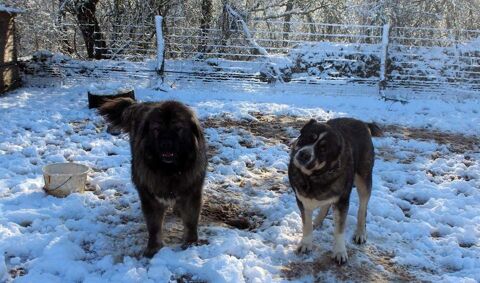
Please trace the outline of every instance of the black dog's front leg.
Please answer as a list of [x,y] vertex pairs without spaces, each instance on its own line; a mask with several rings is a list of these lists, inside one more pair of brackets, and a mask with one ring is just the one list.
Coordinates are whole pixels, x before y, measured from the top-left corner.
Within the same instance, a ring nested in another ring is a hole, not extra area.
[[198,241],[198,224],[200,216],[201,209],[202,203],[202,198],[201,194],[194,193],[183,199],[178,200],[176,206],[179,212],[183,222],[184,228],[183,242],[184,241],[183,247],[185,248],[189,245]]
[[144,190],[139,190],[139,194],[141,202],[142,211],[145,219],[149,236],[148,243],[143,255],[150,258],[154,256],[157,251],[163,247],[164,243],[163,244],[162,233],[163,223],[166,207],[155,199],[155,197]]

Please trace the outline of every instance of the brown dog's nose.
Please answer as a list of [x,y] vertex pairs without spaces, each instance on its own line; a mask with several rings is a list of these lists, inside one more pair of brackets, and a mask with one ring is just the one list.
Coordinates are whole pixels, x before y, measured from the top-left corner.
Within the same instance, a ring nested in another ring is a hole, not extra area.
[[298,152],[297,157],[298,161],[302,162],[300,163],[305,163],[309,161],[311,158],[311,154],[306,150],[302,150]]

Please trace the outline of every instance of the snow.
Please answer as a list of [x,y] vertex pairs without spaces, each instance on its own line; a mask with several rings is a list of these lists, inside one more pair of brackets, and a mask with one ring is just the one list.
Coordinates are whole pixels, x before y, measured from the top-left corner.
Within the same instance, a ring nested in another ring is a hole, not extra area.
[[385,79],[386,69],[386,64],[388,53],[388,42],[390,25],[388,24],[384,24],[382,30],[382,48],[381,55],[380,74],[380,81],[384,81],[386,78]]
[[227,4],[226,3],[225,7],[230,15],[239,23],[242,25],[242,29],[246,39],[261,55],[267,56],[269,55],[265,48],[264,48],[257,43],[254,38],[251,34],[249,29],[245,21],[244,21],[242,16],[229,5]]
[[13,14],[13,13],[17,14],[15,13],[22,13],[23,11],[23,10],[16,8],[10,7],[3,4],[0,4],[0,12],[5,12]]
[[95,95],[99,96],[106,95],[112,95],[120,93],[124,93],[128,92],[132,90],[130,87],[126,87],[126,86],[119,82],[102,82],[100,83],[96,83],[89,86],[88,89],[89,93]]
[[156,35],[157,43],[157,66],[156,70],[158,71],[162,70],[162,66],[164,63],[164,57],[163,59],[164,53],[165,44],[164,42],[162,26],[163,17],[156,15],[155,18]]
[[[270,87],[254,88],[250,86],[232,87],[227,84],[178,81],[167,93],[153,90],[149,78],[116,78],[112,72],[111,79],[90,79],[86,82],[39,87],[29,84],[0,98],[0,213],[0,281],[18,282],[168,282],[177,280],[214,282],[343,281],[369,280],[406,281],[476,282],[480,280],[480,153],[478,147],[480,122],[478,98],[463,101],[442,99],[417,98],[406,104],[386,102],[375,96],[356,93],[360,88],[349,84],[341,86],[353,95],[329,96],[327,86],[321,96],[302,85],[275,84]],[[168,220],[165,227],[167,245],[150,260],[141,257],[147,236],[136,191],[130,180],[130,156],[128,139],[125,135],[110,136],[103,119],[87,107],[87,90],[133,87],[138,101],[177,99],[190,105],[204,122],[207,141],[212,152],[205,187],[205,218],[213,221],[200,224],[200,238],[209,242],[181,250],[177,235],[179,224]],[[373,181],[373,193],[369,206],[367,221],[368,241],[364,247],[355,246],[350,240],[355,228],[359,197],[353,192],[347,223],[347,244],[349,263],[342,267],[336,267],[330,259],[333,240],[333,221],[329,213],[322,228],[314,231],[314,251],[307,255],[296,255],[294,251],[301,237],[302,228],[298,209],[286,175],[289,158],[288,141],[298,136],[300,121],[311,118],[324,119],[349,116],[386,125],[397,125],[409,128],[421,128],[420,132],[440,131],[459,136],[458,141],[413,137],[408,138],[400,132],[387,132],[384,137],[374,139],[377,155]],[[83,163],[93,169],[88,178],[87,192],[60,199],[44,194],[41,168],[50,162],[71,162]],[[250,229],[238,229],[208,215],[208,209],[221,203],[226,207],[235,207],[251,221],[257,223]],[[449,142],[464,142],[474,136],[478,144],[456,151]],[[256,132],[256,124],[265,125]]]

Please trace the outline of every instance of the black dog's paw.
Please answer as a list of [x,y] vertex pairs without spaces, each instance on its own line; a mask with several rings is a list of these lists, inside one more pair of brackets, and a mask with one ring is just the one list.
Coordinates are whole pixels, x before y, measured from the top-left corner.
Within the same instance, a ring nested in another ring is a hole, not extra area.
[[186,241],[181,245],[181,249],[184,250],[189,248],[190,247],[195,246],[208,245],[209,243],[209,241],[205,239],[200,239],[196,241]]
[[151,258],[157,253],[159,249],[146,248],[143,254],[144,257]]
[[154,245],[148,246],[145,250],[143,254],[144,257],[151,258],[163,247],[163,244],[159,244],[161,245]]

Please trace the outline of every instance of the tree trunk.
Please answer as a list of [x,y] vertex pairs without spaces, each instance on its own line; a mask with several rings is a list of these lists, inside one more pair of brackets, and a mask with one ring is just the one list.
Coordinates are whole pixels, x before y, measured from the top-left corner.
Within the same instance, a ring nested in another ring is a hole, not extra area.
[[70,43],[68,39],[68,34],[67,36],[68,31],[67,28],[64,24],[64,22],[66,18],[66,10],[64,6],[65,5],[64,1],[59,1],[59,11],[57,17],[57,22],[56,22],[58,30],[61,31],[62,40],[61,41],[60,51],[65,54],[69,54],[70,55],[74,53],[74,49]]
[[293,8],[294,3],[292,2],[295,0],[289,0],[286,5],[285,13],[286,13],[285,17],[284,17],[283,36],[283,47],[287,47],[288,46],[289,34],[291,31],[291,22],[290,24],[291,18],[291,14],[288,13],[291,12]]
[[76,14],[85,43],[87,51],[88,58],[101,59],[105,58],[106,51],[106,43],[101,33],[99,25],[97,20],[95,16],[96,6],[99,0],[87,0],[79,3],[80,4],[76,10]]
[[212,0],[202,0],[201,8],[202,14],[202,16],[200,20],[201,36],[201,37],[198,48],[198,52],[202,53],[206,52],[207,37],[209,32],[211,20],[212,20]]
[[313,18],[311,13],[309,13],[306,15],[307,21],[309,24],[309,32],[311,33],[310,37],[310,41],[317,41],[316,34],[317,32],[314,19]]

